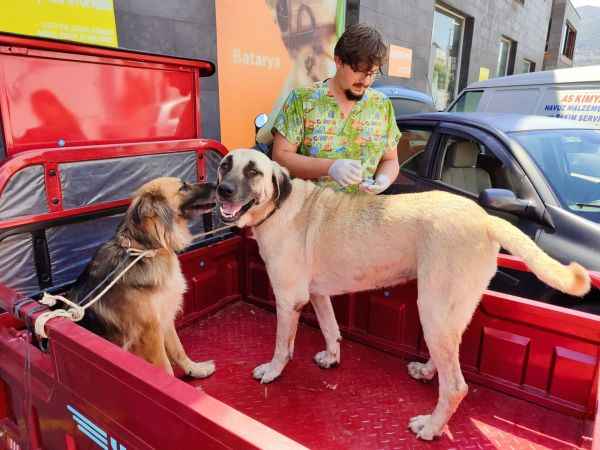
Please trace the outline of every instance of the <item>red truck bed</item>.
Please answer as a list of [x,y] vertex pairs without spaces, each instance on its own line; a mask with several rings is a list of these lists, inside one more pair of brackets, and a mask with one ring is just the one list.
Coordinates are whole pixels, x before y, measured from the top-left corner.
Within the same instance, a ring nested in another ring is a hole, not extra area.
[[[450,422],[447,434],[434,443],[419,442],[406,428],[409,417],[432,409],[436,398],[436,383],[423,384],[407,377],[406,358],[426,358],[415,306],[416,290],[414,283],[389,289],[334,298],[337,315],[346,339],[342,343],[342,364],[337,368],[322,371],[311,360],[324,344],[309,309],[297,337],[295,357],[278,381],[262,386],[250,376],[252,369],[272,356],[275,328],[271,290],[253,240],[235,235],[220,242],[182,255],[181,262],[190,286],[180,324],[181,339],[191,356],[198,360],[215,359],[218,371],[208,380],[176,379],[63,318],[48,322],[50,353],[44,353],[27,343],[24,332],[14,331],[24,326],[5,314],[0,321],[0,397],[0,448],[14,448],[79,449],[98,448],[78,421],[83,417],[106,434],[106,449],[269,448],[383,448],[590,448],[596,412],[600,318],[488,291],[464,337],[461,352],[462,365],[471,390]],[[0,297],[7,308],[15,298],[0,288]],[[520,266],[514,259],[502,259],[503,265]],[[33,306],[25,306],[21,313],[26,317]],[[594,274],[594,283],[599,286],[600,278]]]
[[420,383],[409,377],[406,368],[406,360],[349,340],[342,342],[342,363],[337,369],[321,370],[312,360],[313,355],[322,349],[323,339],[318,329],[304,324],[300,326],[293,360],[286,368],[281,378],[268,385],[260,384],[249,375],[255,366],[271,359],[276,323],[274,314],[243,301],[228,306],[206,319],[199,320],[181,331],[181,338],[191,356],[199,359],[210,357],[218,362],[218,370],[210,379],[189,381],[193,385],[238,410],[310,448],[329,449],[497,448],[506,449],[580,448],[586,422],[472,383],[467,397],[451,421],[446,436],[433,443],[418,442],[407,427],[408,419],[433,408],[437,399],[437,383]]

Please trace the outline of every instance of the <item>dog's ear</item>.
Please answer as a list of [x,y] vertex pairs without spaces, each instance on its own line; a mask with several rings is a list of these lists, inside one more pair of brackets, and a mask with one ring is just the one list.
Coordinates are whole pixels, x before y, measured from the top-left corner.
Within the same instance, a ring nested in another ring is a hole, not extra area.
[[131,207],[130,212],[131,220],[137,229],[144,229],[154,243],[166,248],[171,248],[172,241],[171,237],[174,227],[175,215],[163,194],[159,192],[150,191],[142,194]]
[[278,207],[288,198],[291,193],[292,189],[291,179],[288,171],[276,162],[272,160],[273,170],[272,180],[274,192],[273,198],[276,205]]

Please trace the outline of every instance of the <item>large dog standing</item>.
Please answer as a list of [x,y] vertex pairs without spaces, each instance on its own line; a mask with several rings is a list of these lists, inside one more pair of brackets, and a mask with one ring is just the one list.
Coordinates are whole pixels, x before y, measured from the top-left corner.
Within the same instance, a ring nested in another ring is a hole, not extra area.
[[216,369],[212,361],[192,362],[184,351],[175,328],[174,320],[181,307],[186,285],[176,252],[183,250],[190,244],[192,237],[188,228],[188,221],[196,214],[211,211],[215,205],[215,186],[211,184],[188,184],[177,178],[163,177],[148,182],[137,191],[114,237],[100,248],[67,295],[70,300],[80,304],[105,278],[111,280],[134,258],[128,253],[128,249],[155,250],[155,256],[142,258],[95,304],[86,311],[82,325],[103,336],[112,342],[173,374],[172,361],[181,367],[187,375],[199,378],[207,377]]
[[419,438],[430,440],[439,435],[468,390],[459,366],[459,345],[462,335],[495,271],[500,245],[523,258],[539,279],[564,292],[580,296],[590,290],[590,278],[585,269],[575,263],[565,266],[546,255],[525,235],[506,221],[489,215],[473,201],[447,193],[437,192],[391,196],[349,195],[318,187],[312,183],[297,179],[291,181],[286,171],[262,154],[252,150],[235,150],[225,157],[219,167],[217,193],[220,213],[224,221],[252,227],[276,297],[277,321],[276,344],[272,360],[255,368],[252,376],[266,384],[278,377],[292,356],[300,312],[303,306],[311,301],[326,342],[326,349],[314,355],[319,367],[327,368],[340,362],[340,334],[329,296],[393,285],[418,277],[418,310],[430,357],[428,363],[411,362],[408,367],[410,375],[417,379],[432,379],[437,369],[439,379],[439,400],[432,414],[412,417],[408,426]]

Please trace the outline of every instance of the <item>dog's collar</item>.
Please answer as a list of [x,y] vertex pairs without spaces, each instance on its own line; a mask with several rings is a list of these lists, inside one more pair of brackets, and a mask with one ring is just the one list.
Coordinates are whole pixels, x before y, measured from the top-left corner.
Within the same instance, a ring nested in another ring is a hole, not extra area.
[[[132,247],[131,243],[132,245],[131,239],[127,237],[121,237],[122,241],[121,243],[122,247],[127,248],[125,249],[129,249]],[[123,240],[126,240],[124,243]]]
[[275,198],[271,198],[274,204],[274,208],[261,220],[256,224],[251,227],[256,228],[257,228],[265,222],[280,208],[280,204],[279,200],[280,196],[280,192],[277,188],[277,193]]
[[132,241],[129,237],[125,237],[121,236],[121,246],[126,250],[129,255],[136,256],[145,253],[149,256],[155,256],[160,249],[139,249],[132,246]]
[[268,220],[279,208],[280,207],[276,205],[267,215],[256,224],[251,226],[254,228],[256,228],[258,227]]

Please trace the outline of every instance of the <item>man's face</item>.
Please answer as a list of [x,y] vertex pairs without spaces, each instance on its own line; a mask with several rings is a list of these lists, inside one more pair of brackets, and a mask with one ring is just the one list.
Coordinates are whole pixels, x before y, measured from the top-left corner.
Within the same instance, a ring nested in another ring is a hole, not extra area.
[[340,59],[337,56],[335,59],[337,71],[337,77],[341,88],[343,89],[348,100],[357,101],[361,99],[368,87],[370,87],[379,74],[380,67],[376,66],[367,67],[365,66],[359,66],[356,71],[350,65],[342,63]]

